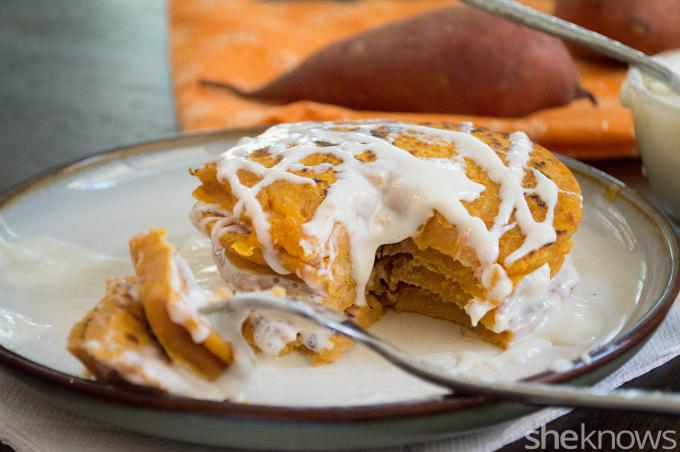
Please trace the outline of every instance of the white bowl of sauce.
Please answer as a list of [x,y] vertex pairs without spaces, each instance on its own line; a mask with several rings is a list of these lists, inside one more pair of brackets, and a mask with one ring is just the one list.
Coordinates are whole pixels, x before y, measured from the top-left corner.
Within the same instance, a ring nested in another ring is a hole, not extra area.
[[[621,90],[621,102],[633,113],[637,142],[643,164],[643,169],[663,208],[675,222],[680,223],[680,94],[673,91],[661,82],[643,74],[635,68],[631,68]],[[654,57],[676,72],[680,74],[680,48],[659,54]]]

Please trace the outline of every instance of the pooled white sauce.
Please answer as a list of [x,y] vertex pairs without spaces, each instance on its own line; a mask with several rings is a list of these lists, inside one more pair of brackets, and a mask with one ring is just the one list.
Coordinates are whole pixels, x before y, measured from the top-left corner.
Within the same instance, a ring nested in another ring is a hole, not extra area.
[[[167,358],[162,355],[159,350],[151,347],[138,350],[124,350],[109,363],[110,369],[122,373],[129,382],[140,385],[147,385],[151,382],[161,388],[174,394],[191,397],[197,394],[202,394],[204,399],[219,400],[225,399],[219,388],[207,381],[196,377],[188,371],[179,366],[168,363]],[[91,353],[102,345],[95,341],[88,341],[85,345],[86,350]]]
[[[71,276],[85,270],[92,263],[101,260],[115,260],[75,244],[65,243],[50,237],[42,237],[34,239],[22,246],[15,246],[0,238],[0,286],[19,290],[23,288],[50,287]],[[128,263],[130,261],[121,259],[119,261]]]
[[[608,340],[619,331],[636,305],[632,295],[637,283],[627,276],[640,257],[623,249],[615,255],[591,226],[580,231],[573,255],[584,279],[577,287],[574,295],[548,311],[538,330],[514,343],[510,349],[504,351],[477,338],[473,333],[455,324],[414,314],[398,314],[390,310],[371,329],[372,333],[427,361],[447,369],[487,378],[518,379],[550,369],[566,369],[560,365],[583,356],[590,349]],[[249,313],[241,313],[242,317],[226,321],[221,315],[209,316],[212,326],[235,347],[236,363],[221,378],[207,385],[175,366],[143,356],[124,355],[129,363],[144,365],[145,372],[154,375],[173,392],[194,397],[282,405],[358,405],[438,396],[446,391],[402,373],[371,352],[359,346],[354,347],[335,363],[311,369],[307,357],[296,353],[280,357],[254,353],[242,340],[239,327]],[[106,276],[132,274],[129,259],[112,258],[75,245],[51,239],[34,239],[14,244],[4,243],[0,250],[0,275],[6,275],[8,269],[23,269],[17,281],[28,282],[20,287],[16,282],[2,280],[0,292],[3,302],[0,311],[0,342],[25,356],[74,375],[82,375],[82,365],[66,351],[66,338],[70,329],[103,296]],[[223,284],[212,260],[211,243],[191,233],[185,240],[173,240],[195,276],[197,284],[208,291]],[[42,250],[49,253],[49,259],[63,261],[79,272],[62,272],[60,267],[33,265],[34,259],[43,260]],[[599,278],[602,268],[619,275],[621,279]],[[33,286],[28,281],[43,282]],[[282,319],[278,312],[273,318]]]
[[505,299],[498,309],[492,331],[499,333],[511,329],[516,336],[521,336],[531,332],[542,325],[549,310],[559,306],[565,305],[578,281],[578,274],[570,256],[567,256],[559,272],[551,280],[549,264],[545,264],[541,267],[524,278],[509,297]]
[[572,369],[573,367],[573,362],[569,360],[561,358],[556,360],[551,364],[551,365],[549,369],[552,371],[557,372],[566,372]]
[[[559,190],[552,180],[527,167],[533,145],[523,132],[511,134],[511,148],[507,153],[507,166],[491,147],[470,134],[470,126],[462,125],[461,131],[445,130],[418,125],[390,122],[351,124],[353,131],[336,131],[331,123],[304,123],[277,125],[258,137],[245,139],[217,159],[217,178],[227,183],[238,200],[231,213],[224,213],[213,241],[226,230],[242,227],[238,222],[242,214],[250,218],[268,266],[280,274],[290,273],[282,264],[270,234],[268,217],[256,197],[261,189],[278,180],[315,185],[313,176],[297,176],[288,171],[305,167],[299,162],[309,155],[320,153],[329,154],[341,162],[337,165],[323,164],[310,168],[315,172],[322,172],[332,167],[336,178],[311,220],[303,226],[307,239],[301,244],[307,254],[328,257],[329,268],[316,269],[308,266],[296,275],[313,288],[320,276],[329,274],[335,252],[334,233],[337,224],[343,224],[351,240],[352,275],[356,285],[356,304],[364,304],[365,288],[371,273],[377,248],[382,245],[399,242],[415,235],[418,229],[437,211],[458,229],[479,260],[478,276],[487,291],[487,299],[494,307],[513,292],[513,286],[498,258],[500,237],[517,224],[526,238],[522,246],[505,259],[504,264],[510,265],[528,253],[555,240],[556,236],[552,223]],[[499,185],[501,199],[498,215],[489,230],[480,218],[470,215],[462,203],[475,201],[485,188],[465,175],[466,157],[486,171],[492,181]],[[402,132],[408,132],[423,140],[455,145],[458,154],[450,159],[420,159],[394,145],[393,140]],[[525,198],[528,192],[537,194],[546,205],[547,212],[544,221],[534,220]],[[251,153],[263,149],[280,160],[273,166],[266,168],[248,159]],[[238,176],[239,170],[246,170],[260,177],[260,181],[251,187],[242,184]],[[536,188],[525,189],[521,184],[528,169],[533,172],[537,182]],[[385,138],[373,136],[370,130],[377,125],[384,126],[389,132]],[[196,221],[200,214],[214,207],[199,203],[192,215]],[[375,156],[375,161],[363,162],[355,157],[368,151]],[[202,230],[211,219],[199,220],[197,226]],[[515,222],[509,221],[514,212]]]

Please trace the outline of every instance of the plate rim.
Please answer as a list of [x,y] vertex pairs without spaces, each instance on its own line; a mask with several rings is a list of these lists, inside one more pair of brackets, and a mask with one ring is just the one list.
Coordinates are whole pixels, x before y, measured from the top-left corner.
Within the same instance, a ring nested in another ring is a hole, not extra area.
[[[491,405],[498,402],[480,397],[445,396],[435,399],[425,399],[356,406],[300,407],[240,404],[226,401],[221,402],[182,397],[128,385],[114,385],[67,374],[31,360],[5,347],[0,344],[0,364],[79,394],[133,407],[152,408],[175,412],[216,416],[231,416],[268,421],[352,422],[420,417],[454,412]],[[561,383],[570,381],[593,372],[632,349],[650,337],[666,316],[680,290],[680,247],[672,226],[663,213],[621,181],[602,171],[577,160],[556,154],[569,168],[608,187],[615,196],[621,196],[646,216],[659,233],[667,248],[672,273],[661,295],[650,309],[621,337],[594,350],[587,363],[580,358],[569,371],[559,373],[548,371],[531,377],[526,380],[548,383]],[[4,208],[24,195],[58,178],[107,163],[127,156],[166,151],[173,147],[207,144],[222,139],[232,139],[260,133],[266,128],[224,129],[173,134],[93,153],[44,170],[0,193],[0,208]]]

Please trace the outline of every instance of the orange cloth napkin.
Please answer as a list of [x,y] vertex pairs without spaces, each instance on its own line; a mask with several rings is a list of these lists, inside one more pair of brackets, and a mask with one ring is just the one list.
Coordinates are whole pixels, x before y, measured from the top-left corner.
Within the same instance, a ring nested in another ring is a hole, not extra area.
[[[579,158],[598,158],[635,156],[634,130],[630,113],[620,104],[618,92],[627,69],[577,61],[583,86],[597,96],[599,104],[595,106],[582,98],[567,106],[542,110],[523,118],[503,118],[432,114],[386,113],[353,110],[338,106],[305,101],[275,106],[241,98],[230,92],[199,85],[198,80],[203,78],[229,83],[246,90],[254,89],[297,65],[312,53],[330,43],[366,29],[452,3],[446,0],[372,0],[350,1],[314,0],[171,0],[169,4],[171,56],[178,118],[181,130],[254,127],[292,121],[374,117],[425,120],[469,121],[501,131],[524,130],[536,141],[553,150]],[[552,7],[551,0],[524,0],[532,6],[549,12]]]

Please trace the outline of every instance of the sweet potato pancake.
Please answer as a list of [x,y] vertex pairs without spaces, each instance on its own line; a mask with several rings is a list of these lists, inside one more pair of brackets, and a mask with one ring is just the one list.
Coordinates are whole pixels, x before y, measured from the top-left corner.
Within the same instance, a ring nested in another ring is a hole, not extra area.
[[134,236],[130,241],[130,249],[137,276],[113,278],[108,282],[105,297],[71,331],[68,346],[70,351],[83,362],[92,373],[101,378],[112,371],[140,379],[142,383],[150,386],[163,387],[162,382],[142,362],[143,358],[157,360],[159,367],[173,364],[207,380],[215,380],[233,360],[233,352],[230,344],[216,334],[196,310],[197,303],[206,302],[213,298],[228,298],[232,293],[226,289],[209,292],[192,287],[193,276],[178,268],[181,263],[173,248],[165,241],[165,230],[153,229],[147,233]]
[[301,295],[363,319],[366,325],[379,318],[381,309],[368,300],[378,299],[383,306],[449,320],[473,328],[486,340],[506,348],[513,337],[513,329],[496,318],[510,303],[523,303],[514,296],[523,278],[548,266],[550,276],[556,276],[569,252],[581,215],[580,189],[574,176],[555,156],[520,133],[502,134],[464,124],[419,124],[368,121],[362,122],[289,124],[273,127],[259,137],[247,140],[192,173],[202,182],[193,195],[198,202],[191,215],[197,227],[212,238],[216,260],[226,281],[238,289],[264,288],[276,284],[309,289]]

